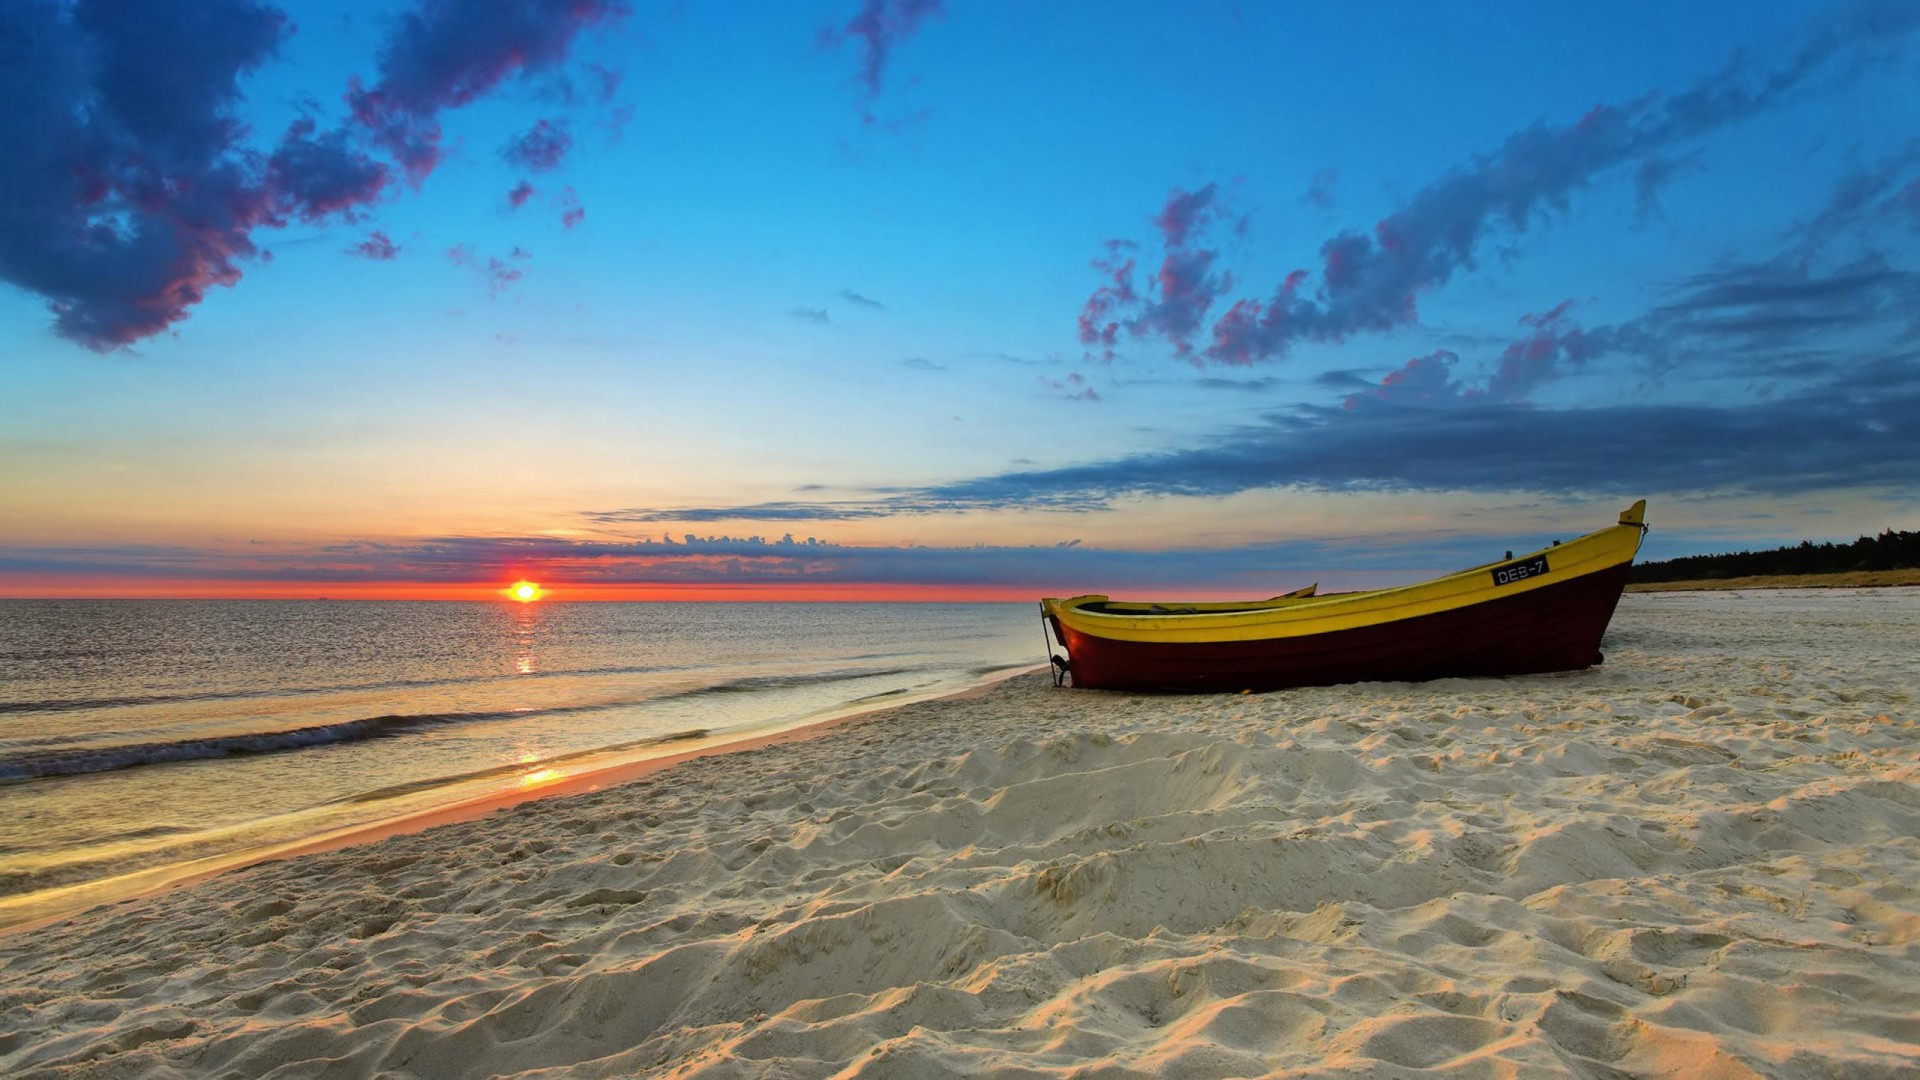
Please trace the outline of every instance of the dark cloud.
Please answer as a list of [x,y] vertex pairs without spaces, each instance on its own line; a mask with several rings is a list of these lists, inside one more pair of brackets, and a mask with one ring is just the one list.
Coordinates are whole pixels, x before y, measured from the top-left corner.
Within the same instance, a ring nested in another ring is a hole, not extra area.
[[1274,377],[1265,377],[1250,379],[1237,379],[1213,377],[1202,377],[1194,380],[1191,384],[1200,388],[1240,392],[1263,392],[1280,384],[1281,380]]
[[313,222],[335,215],[351,220],[358,209],[374,204],[390,184],[388,167],[352,145],[342,130],[315,136],[315,123],[309,117],[294,122],[268,161],[267,182],[276,201],[276,210]]
[[1313,380],[1315,385],[1341,390],[1366,389],[1376,385],[1356,371],[1351,369],[1336,369],[1318,373]]
[[[823,46],[836,47],[847,42],[858,41],[861,51],[861,63],[856,79],[864,98],[869,104],[881,95],[888,63],[895,47],[915,34],[926,20],[942,14],[942,0],[863,0],[859,10],[839,27],[826,27],[819,30],[818,39]],[[868,124],[876,121],[869,108],[863,115]]]
[[347,96],[354,118],[417,180],[432,172],[442,157],[439,113],[475,101],[509,78],[555,69],[566,57],[576,37],[589,27],[627,14],[625,0],[422,0],[420,7],[403,15],[381,52],[378,78],[370,89],[356,84]]
[[502,149],[501,156],[508,164],[534,172],[549,172],[558,168],[571,148],[573,139],[564,122],[542,118],[529,130],[513,137]]
[[839,294],[842,299],[859,306],[880,310],[885,310],[886,304],[849,289],[842,289]]
[[[350,221],[384,197],[398,171],[419,179],[439,160],[438,111],[470,101],[510,76],[556,66],[581,28],[624,11],[615,0],[426,0],[402,18],[383,52],[376,86],[351,92],[355,122],[323,133],[313,117],[300,118],[266,151],[252,146],[240,113],[242,80],[273,57],[292,28],[282,12],[257,0],[5,0],[0,6],[0,159],[0,279],[46,299],[58,334],[95,350],[127,345],[179,323],[216,286],[236,284],[246,260],[259,255],[253,233],[292,222]],[[394,155],[398,165],[377,158],[375,149]]]
[[345,253],[372,260],[387,261],[394,259],[402,249],[391,240],[383,231],[373,230],[362,242],[344,249]]
[[927,489],[918,498],[981,506],[1048,506],[1110,500],[1127,495],[1223,495],[1255,489],[1292,487],[1332,491],[1428,489],[1573,491],[1631,494],[1737,490],[1787,496],[1816,490],[1904,487],[1920,484],[1920,385],[1910,382],[1857,395],[1836,387],[1775,401],[1728,407],[1701,405],[1631,405],[1578,409],[1549,409],[1489,403],[1440,408],[1375,407],[1350,410],[1301,409],[1222,436],[1201,447],[1051,470],[1011,473]]
[[562,212],[561,219],[563,227],[570,230],[581,223],[584,219],[586,212],[579,202],[577,194],[572,187],[566,187],[559,197],[559,204]]
[[[89,55],[58,54],[57,59],[84,69],[98,67],[91,95],[100,112],[99,122],[155,158],[160,172],[195,169],[227,152],[244,132],[244,125],[231,114],[230,107],[240,99],[239,79],[273,54],[290,27],[283,12],[251,0],[201,0],[195,3],[153,4],[138,0],[80,0],[69,9],[74,28],[87,40]],[[78,44],[68,34],[46,26],[45,6],[30,0],[14,0],[14,17],[40,21],[47,38],[17,40],[17,46],[47,45],[62,52]]]
[[183,318],[210,288],[239,280],[240,261],[257,253],[250,232],[275,220],[275,196],[238,148],[246,128],[235,116],[241,77],[273,56],[287,28],[281,12],[249,0],[208,0],[195,4],[150,4],[121,0],[84,0],[70,5],[44,0],[11,0],[0,6],[0,155],[0,278],[47,299],[58,334],[94,349],[112,348],[158,332]]
[[1869,331],[1912,318],[1920,299],[1920,275],[1895,268],[1879,255],[1869,255],[1830,270],[1816,270],[1787,256],[1761,263],[1734,265],[1691,276],[1679,283],[1679,294],[1634,326],[1644,340],[1665,339],[1671,351],[1708,346],[1718,354],[1748,363],[1817,334],[1844,342],[1847,336],[1834,331]]
[[1803,266],[1786,263],[1745,264],[1689,276],[1680,282],[1685,294],[1657,309],[1662,314],[1689,314],[1707,311],[1759,307],[1795,307],[1840,302],[1852,308],[1878,294],[1884,286],[1909,279],[1909,274],[1895,270],[1879,257],[1871,257],[1823,275]]
[[[1474,268],[1490,237],[1523,235],[1544,215],[1565,210],[1571,197],[1603,173],[1624,165],[1643,162],[1648,193],[1671,168],[1671,154],[1679,144],[1773,107],[1841,52],[1904,40],[1920,22],[1920,5],[1885,3],[1852,6],[1822,22],[1786,64],[1754,76],[1740,57],[1678,94],[1649,96],[1621,106],[1599,105],[1571,125],[1537,124],[1510,136],[1499,148],[1468,160],[1419,192],[1368,232],[1344,231],[1322,244],[1317,274],[1300,269],[1287,276],[1266,300],[1240,299],[1215,321],[1203,357],[1222,364],[1247,364],[1281,358],[1299,341],[1338,342],[1358,333],[1387,331],[1416,321],[1418,297],[1447,283],[1456,273]],[[1151,301],[1116,276],[1117,265],[1102,263],[1109,279],[1081,315],[1082,342],[1108,348],[1120,329],[1164,338],[1183,356],[1192,352],[1188,319],[1127,317],[1128,312]],[[1183,316],[1215,296],[1197,287],[1177,310]],[[1194,271],[1211,268],[1188,265],[1183,280],[1201,281]]]
[[1398,407],[1447,407],[1461,404],[1464,399],[1460,386],[1452,380],[1452,372],[1459,359],[1455,353],[1442,349],[1431,354],[1410,359],[1400,368],[1386,374],[1377,384],[1347,398],[1344,406],[1349,409],[1371,408],[1377,403]]
[[528,181],[522,180],[507,192],[506,198],[509,204],[516,209],[522,206],[537,193],[537,189]]

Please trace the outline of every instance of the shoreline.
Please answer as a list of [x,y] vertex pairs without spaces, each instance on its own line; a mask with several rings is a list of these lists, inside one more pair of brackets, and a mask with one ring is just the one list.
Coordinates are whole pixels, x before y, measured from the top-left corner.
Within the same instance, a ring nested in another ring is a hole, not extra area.
[[1726,591],[1749,589],[1820,589],[1894,588],[1920,586],[1920,568],[1881,571],[1860,571],[1829,574],[1757,575],[1741,577],[1709,579],[1693,579],[1665,582],[1630,582],[1626,588],[1627,593]]
[[[41,929],[104,907],[145,899],[170,891],[187,888],[248,867],[362,845],[476,819],[526,803],[574,796],[618,787],[687,762],[822,737],[838,726],[925,702],[967,698],[985,693],[1002,681],[1049,669],[1045,664],[996,672],[958,690],[921,697],[907,695],[880,705],[850,705],[846,711],[783,728],[735,737],[723,735],[698,748],[602,765],[517,789],[506,789],[323,832],[318,835],[174,863],[15,897],[0,897],[0,939]],[[8,920],[10,907],[28,909],[18,920]],[[26,897],[46,896],[44,900],[28,905]],[[36,911],[52,905],[58,910]]]

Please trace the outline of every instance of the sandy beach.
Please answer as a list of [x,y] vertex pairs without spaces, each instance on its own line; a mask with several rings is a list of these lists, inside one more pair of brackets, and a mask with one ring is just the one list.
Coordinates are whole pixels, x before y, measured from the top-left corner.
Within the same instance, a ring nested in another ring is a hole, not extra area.
[[1257,695],[1152,697],[1054,690],[1043,675],[1022,676],[972,696],[915,704],[834,727],[818,737],[697,759],[608,790],[532,801],[477,820],[255,867],[0,939],[0,1072],[12,1076],[1009,1076],[1915,1076],[1920,1059],[1920,590],[1628,595],[1608,637],[1604,667],[1561,676],[1348,686]]

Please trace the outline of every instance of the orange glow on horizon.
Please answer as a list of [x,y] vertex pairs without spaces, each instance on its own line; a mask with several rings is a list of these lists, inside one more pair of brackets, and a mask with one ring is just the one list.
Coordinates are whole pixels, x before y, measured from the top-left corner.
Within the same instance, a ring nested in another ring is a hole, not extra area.
[[[0,599],[225,599],[501,601],[508,593],[496,582],[444,583],[401,582],[311,582],[156,579],[129,577],[65,577],[0,573]],[[1088,590],[1066,581],[1057,588],[1041,589],[1030,586],[887,583],[790,583],[689,584],[639,583],[603,584],[567,583],[563,590],[564,600],[553,600],[553,589],[543,589],[544,602],[607,601],[682,602],[1036,602],[1043,595],[1065,596]],[[1186,589],[1183,598],[1200,591]]]
[[545,595],[545,591],[536,583],[525,580],[521,580],[508,587],[506,593],[511,599],[524,603],[535,601]]

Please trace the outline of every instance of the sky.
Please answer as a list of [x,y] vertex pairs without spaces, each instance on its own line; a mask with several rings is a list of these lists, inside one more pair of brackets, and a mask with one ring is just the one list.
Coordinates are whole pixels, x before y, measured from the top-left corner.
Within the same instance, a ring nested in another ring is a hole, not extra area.
[[0,596],[484,596],[526,577],[557,599],[1017,599],[1088,592],[1247,596],[1400,582],[1603,527],[1636,498],[1649,500],[1648,559],[1920,527],[1920,6],[1905,1],[1712,5],[1078,3],[852,0],[749,4],[584,0],[4,0],[0,19]]

